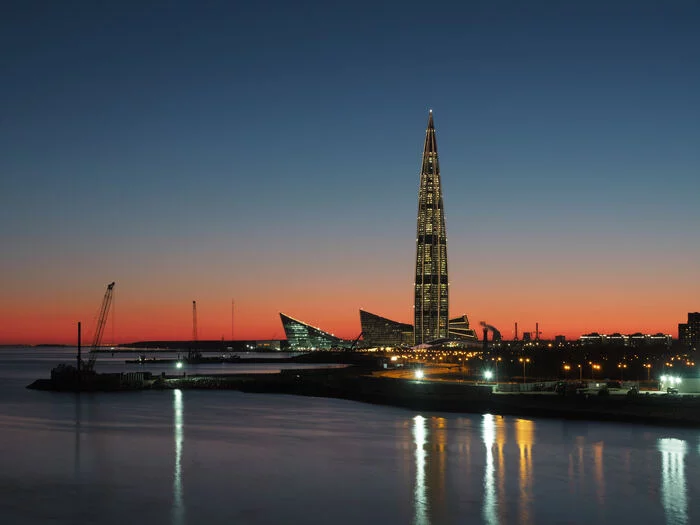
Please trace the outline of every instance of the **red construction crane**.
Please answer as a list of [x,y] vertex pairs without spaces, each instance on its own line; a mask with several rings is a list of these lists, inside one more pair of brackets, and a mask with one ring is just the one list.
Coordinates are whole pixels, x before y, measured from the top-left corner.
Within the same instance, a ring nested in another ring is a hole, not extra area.
[[94,333],[93,341],[90,350],[88,360],[82,364],[82,370],[88,372],[93,370],[97,356],[97,349],[100,345],[107,319],[112,299],[112,295],[115,282],[113,282],[108,285],[103,299]]

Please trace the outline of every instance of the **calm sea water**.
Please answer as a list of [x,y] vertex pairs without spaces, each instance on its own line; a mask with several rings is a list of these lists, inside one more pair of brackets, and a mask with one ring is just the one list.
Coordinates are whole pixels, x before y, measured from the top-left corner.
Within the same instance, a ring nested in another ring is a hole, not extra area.
[[[700,432],[684,429],[472,415],[427,413],[327,399],[231,392],[183,391],[98,394],[64,394],[26,390],[26,384],[49,373],[50,367],[67,359],[71,351],[63,349],[0,349],[0,522],[4,524],[291,524],[539,524],[700,523]],[[97,370],[126,369],[123,356],[99,358]],[[267,365],[255,365],[257,372],[280,368]]]

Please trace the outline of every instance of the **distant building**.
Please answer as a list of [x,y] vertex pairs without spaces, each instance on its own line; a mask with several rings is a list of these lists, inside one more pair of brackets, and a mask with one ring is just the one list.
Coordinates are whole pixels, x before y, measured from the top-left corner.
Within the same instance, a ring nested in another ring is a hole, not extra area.
[[618,333],[614,333],[606,337],[608,343],[620,346],[624,346],[628,345],[629,340],[629,336]]
[[[478,340],[478,336],[475,330],[471,328],[467,315],[463,314],[462,316],[449,320],[449,329],[448,333],[450,339],[459,340],[474,341]],[[493,341],[501,341],[501,333],[494,327],[489,327],[493,335]]]
[[406,323],[401,323],[360,309],[360,318],[363,342],[364,346],[376,347],[387,346],[399,346],[406,345],[411,346],[413,343],[413,325]]
[[[384,346],[413,346],[413,326],[406,323],[401,323],[360,309],[360,317],[363,341],[363,346],[379,347]],[[477,341],[478,337],[476,331],[470,328],[468,317],[465,313],[460,317],[449,320],[449,336],[443,339],[455,342],[464,341]]]
[[609,335],[592,332],[594,333],[585,334],[579,337],[579,341],[583,344],[602,344],[619,345],[637,347],[648,345],[660,345],[671,346],[672,338],[670,335],[661,333],[653,334],[644,334],[640,332],[628,335],[624,335],[619,333],[614,333]]
[[657,345],[664,345],[670,347],[673,340],[670,334],[657,333],[653,334],[647,336],[648,340],[647,339],[648,344]]
[[558,346],[564,346],[566,342],[566,337],[563,335],[555,335],[554,342],[555,345]]
[[280,351],[282,348],[282,342],[279,340],[255,340],[255,350],[268,351]]
[[447,237],[435,129],[431,109],[425,137],[420,176],[416,241],[416,257],[414,295],[414,344],[418,345],[449,337],[449,318],[447,252]]
[[603,344],[605,336],[595,332],[592,333],[586,334],[579,336],[579,341],[583,344]]
[[287,340],[288,347],[290,351],[305,350],[328,350],[336,348],[345,348],[350,347],[352,343],[337,337],[320,329],[293,318],[284,314],[280,313],[280,316]]
[[678,338],[681,345],[689,348],[696,349],[700,347],[700,312],[688,313],[688,318],[687,323],[678,324]]

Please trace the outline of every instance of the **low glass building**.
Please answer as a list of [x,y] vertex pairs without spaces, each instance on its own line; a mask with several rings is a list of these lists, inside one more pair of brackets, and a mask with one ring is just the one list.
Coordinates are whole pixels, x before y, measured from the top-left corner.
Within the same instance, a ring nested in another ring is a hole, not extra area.
[[[406,323],[401,323],[360,309],[360,318],[363,337],[363,346],[395,346],[413,346],[413,325]],[[449,337],[438,341],[458,341],[475,342],[479,340],[475,330],[471,329],[467,315],[449,320]]]
[[305,350],[326,350],[349,347],[351,344],[344,340],[310,325],[286,315],[280,312],[280,316],[287,340],[288,347],[290,351]]
[[360,317],[363,342],[363,346],[375,347],[386,346],[412,346],[413,342],[413,326],[410,324],[397,322],[360,309]]

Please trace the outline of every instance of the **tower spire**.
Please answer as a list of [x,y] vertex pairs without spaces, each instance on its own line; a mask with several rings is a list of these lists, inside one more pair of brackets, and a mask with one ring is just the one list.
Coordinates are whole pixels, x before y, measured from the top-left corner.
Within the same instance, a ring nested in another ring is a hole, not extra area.
[[426,132],[421,167],[418,206],[415,292],[414,311],[414,336],[415,344],[420,344],[447,337],[449,328],[448,323],[448,285],[446,228],[442,195],[435,129],[432,110],[430,110]]

